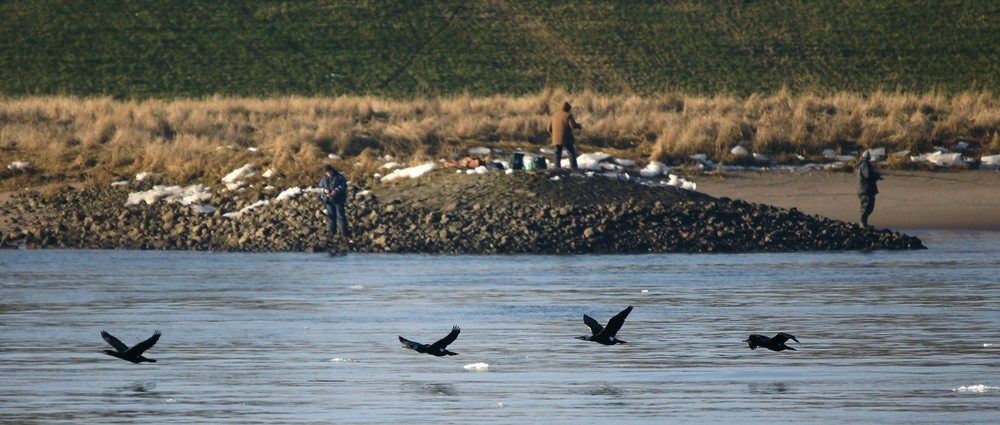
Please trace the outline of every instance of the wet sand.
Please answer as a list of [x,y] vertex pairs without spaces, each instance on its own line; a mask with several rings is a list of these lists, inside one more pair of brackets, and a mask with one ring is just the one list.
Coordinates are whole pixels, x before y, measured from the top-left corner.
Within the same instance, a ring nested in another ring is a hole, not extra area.
[[[920,228],[967,229],[1000,229],[1000,171],[909,171],[881,170],[885,178],[879,184],[880,193],[877,198],[875,210],[868,221],[874,226],[895,229]],[[834,219],[855,222],[859,221],[859,201],[856,194],[857,176],[845,172],[769,173],[732,173],[721,176],[703,176],[697,179],[698,191],[717,197],[726,197],[787,208],[796,208],[805,213],[825,216]]]

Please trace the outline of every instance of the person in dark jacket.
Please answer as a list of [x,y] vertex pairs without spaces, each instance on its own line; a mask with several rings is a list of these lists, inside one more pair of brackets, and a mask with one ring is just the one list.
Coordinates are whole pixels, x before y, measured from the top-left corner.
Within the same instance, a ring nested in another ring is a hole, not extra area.
[[869,151],[865,151],[856,166],[858,177],[858,194],[860,202],[860,222],[863,227],[870,227],[868,223],[868,219],[874,209],[876,196],[878,192],[877,181],[882,179],[881,174],[876,171],[871,162],[871,156]]
[[552,139],[552,144],[555,149],[555,168],[561,168],[561,159],[562,151],[565,147],[569,156],[571,167],[573,169],[577,169],[577,160],[574,145],[575,141],[573,133],[573,129],[582,129],[582,126],[576,122],[573,116],[570,112],[571,106],[568,102],[564,102],[561,111],[555,113],[551,118],[548,127],[548,131],[551,135]]
[[325,173],[320,182],[320,187],[323,191],[323,199],[329,221],[329,232],[332,238],[337,235],[337,227],[339,227],[345,238],[349,238],[350,236],[348,229],[345,207],[347,198],[347,184],[346,177],[337,171],[335,167],[331,165],[326,165],[325,169]]

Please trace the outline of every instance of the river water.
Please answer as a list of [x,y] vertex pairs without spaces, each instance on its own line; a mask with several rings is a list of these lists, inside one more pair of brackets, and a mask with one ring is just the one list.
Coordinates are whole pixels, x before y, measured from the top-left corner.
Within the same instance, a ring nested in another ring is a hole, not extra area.
[[[143,421],[155,423],[559,423],[998,423],[1000,415],[1000,231],[924,231],[918,234],[930,249],[910,252],[863,252],[723,255],[475,256],[272,254],[61,250],[0,250],[0,423],[85,423]],[[573,339],[589,332],[581,317],[586,313],[603,322],[630,304],[635,307],[618,336],[630,343],[610,347]],[[164,336],[145,354],[159,362],[136,365],[101,354],[103,329],[130,345],[149,337],[158,328]],[[401,348],[397,336],[430,343],[446,335],[455,324],[463,330],[451,347],[459,356],[439,358]],[[751,351],[743,341],[749,333],[772,334],[781,331],[798,336],[797,351]]]

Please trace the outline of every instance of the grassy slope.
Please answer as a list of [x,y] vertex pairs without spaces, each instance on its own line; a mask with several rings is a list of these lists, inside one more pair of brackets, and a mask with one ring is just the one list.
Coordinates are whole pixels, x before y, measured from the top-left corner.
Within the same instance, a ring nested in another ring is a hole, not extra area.
[[0,93],[17,96],[31,94],[112,95],[119,98],[237,96],[372,94],[398,96],[468,93],[479,95],[531,93],[546,87],[646,94],[670,89],[693,93],[732,93],[741,95],[774,91],[785,85],[797,91],[839,91],[868,92],[880,89],[909,91],[991,89],[1000,81],[1000,3],[982,1],[892,0],[877,1],[793,0],[704,2],[691,0],[622,3],[599,0],[550,1],[520,0],[474,0],[463,2],[394,0],[378,1],[242,1],[214,2],[33,0],[0,2],[0,87]]

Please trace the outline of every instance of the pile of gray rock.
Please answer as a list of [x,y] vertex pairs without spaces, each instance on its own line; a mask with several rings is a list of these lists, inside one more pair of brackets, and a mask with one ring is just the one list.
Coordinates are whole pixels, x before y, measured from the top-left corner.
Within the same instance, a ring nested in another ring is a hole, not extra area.
[[358,252],[469,254],[554,254],[688,252],[771,252],[857,250],[899,250],[924,248],[920,239],[888,230],[871,229],[789,210],[737,200],[719,199],[672,187],[651,187],[613,179],[573,177],[553,178],[551,173],[521,176],[517,180],[504,174],[459,177],[441,173],[412,181],[373,185],[368,192],[353,186],[355,195],[348,206],[352,242],[333,240],[326,235],[327,221],[319,196],[309,192],[229,219],[221,212],[238,208],[232,199],[213,199],[219,210],[207,215],[184,205],[166,203],[125,205],[128,192],[136,188],[109,187],[80,190],[66,189],[50,193],[20,192],[0,208],[7,217],[5,240],[40,248],[152,249],[228,251],[317,251],[346,248]]

